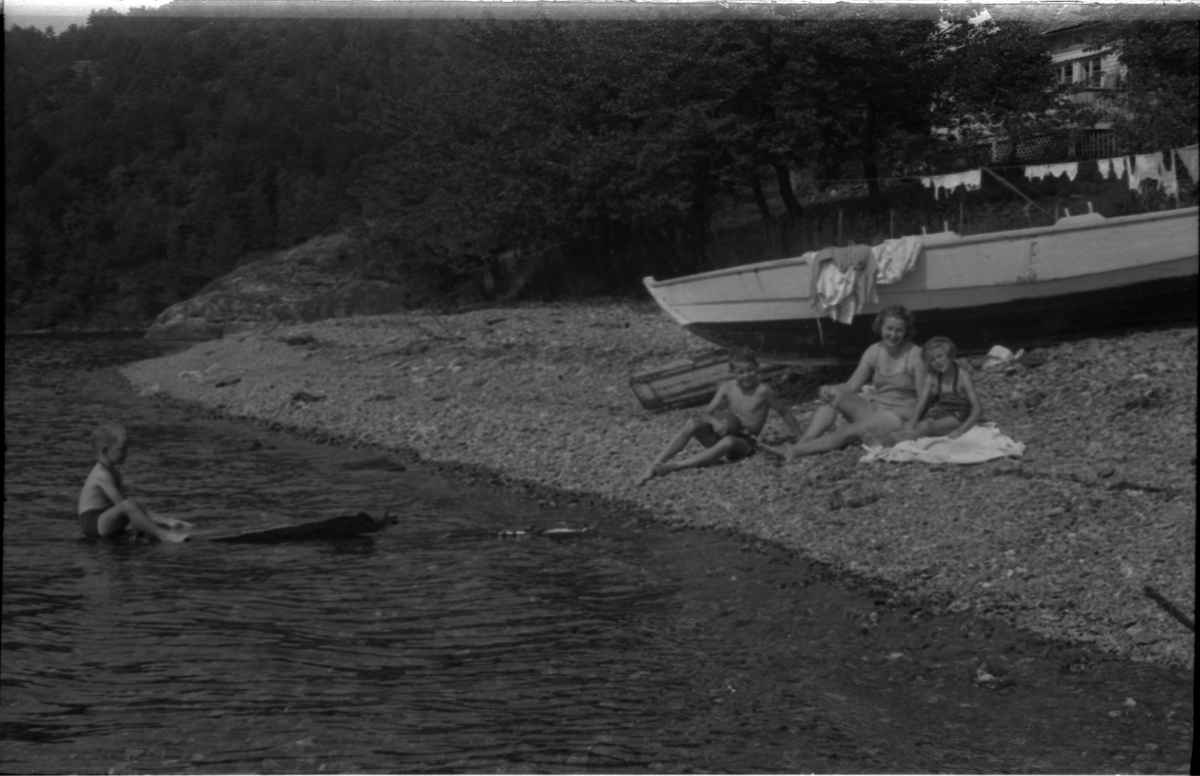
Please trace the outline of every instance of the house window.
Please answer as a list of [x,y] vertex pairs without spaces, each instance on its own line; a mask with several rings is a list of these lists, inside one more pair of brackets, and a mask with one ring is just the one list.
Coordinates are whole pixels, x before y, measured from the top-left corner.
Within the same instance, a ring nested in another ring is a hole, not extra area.
[[1104,73],[1101,66],[1101,57],[1094,57],[1081,62],[1081,68],[1080,79],[1086,86],[1097,87],[1103,86],[1104,77]]
[[1074,67],[1073,63],[1067,62],[1059,65],[1058,70],[1058,82],[1064,84],[1069,84],[1074,81],[1074,77],[1073,73]]

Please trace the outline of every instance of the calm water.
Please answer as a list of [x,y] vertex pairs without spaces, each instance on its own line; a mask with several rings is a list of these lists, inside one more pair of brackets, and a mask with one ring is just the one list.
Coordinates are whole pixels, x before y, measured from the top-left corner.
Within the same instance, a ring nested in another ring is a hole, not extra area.
[[[1026,727],[1019,738],[987,710],[996,701],[969,681],[974,634],[953,633],[957,652],[898,670],[900,650],[916,654],[938,640],[928,624],[898,622],[887,637],[865,635],[870,597],[847,591],[781,553],[707,533],[674,533],[579,509],[549,510],[493,490],[473,491],[428,473],[351,469],[370,454],[313,445],[242,424],[211,420],[131,394],[109,367],[157,353],[156,347],[135,339],[6,337],[2,741],[0,771],[33,773],[258,772],[688,772],[1089,770],[1050,725],[1068,719],[1055,702],[1093,704],[1076,686],[1035,698],[1005,697],[1005,713]],[[190,519],[207,530],[229,531],[389,506],[401,523],[375,536],[339,542],[253,546],[194,542],[181,546],[94,542],[78,535],[76,492],[90,466],[89,429],[109,418],[127,426],[134,444],[124,468],[128,488],[153,510]],[[504,541],[497,530],[590,524],[597,528],[587,539]],[[1062,752],[1027,754],[1023,745],[1038,742]],[[1171,677],[1147,674],[1154,687],[1170,687]]]
[[[674,539],[585,512],[552,512],[489,492],[472,493],[428,475],[343,469],[356,455],[271,436],[249,426],[209,421],[134,396],[104,367],[157,352],[138,340],[11,338],[6,342],[3,770],[250,770],[616,770],[632,768],[753,767],[745,758],[720,765],[701,750],[744,747],[741,729],[713,730],[695,720],[694,696],[724,691],[726,675],[670,570],[658,566],[655,547]],[[375,537],[338,543],[247,546],[196,543],[180,546],[97,543],[80,538],[74,516],[77,489],[89,468],[88,430],[106,418],[126,424],[134,444],[124,469],[129,489],[153,510],[190,519],[200,527],[230,530],[391,506],[401,517],[400,524]],[[498,540],[497,530],[597,523],[596,535],[574,542]]]

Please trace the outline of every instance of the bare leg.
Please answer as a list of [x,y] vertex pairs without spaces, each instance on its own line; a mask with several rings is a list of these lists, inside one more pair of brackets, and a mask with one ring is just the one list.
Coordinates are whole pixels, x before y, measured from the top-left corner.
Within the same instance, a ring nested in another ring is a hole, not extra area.
[[862,441],[864,434],[884,438],[901,428],[902,422],[899,417],[888,411],[880,411],[867,416],[865,420],[849,424],[808,442],[800,442],[787,449],[786,454],[789,461],[805,456],[831,452]]
[[105,511],[97,521],[97,528],[100,536],[107,538],[123,531],[127,525],[131,524],[139,530],[164,542],[178,543],[188,541],[189,537],[185,534],[165,528],[154,521],[134,499],[127,499],[121,503]]
[[830,452],[843,448],[861,439],[862,429],[855,424],[851,424],[837,429],[832,432],[806,442],[799,442],[786,448],[785,455],[790,462],[796,458]]
[[662,464],[668,461],[684,449],[693,437],[697,439],[708,448],[717,443],[718,439],[707,423],[698,419],[692,419],[685,422],[676,435],[647,467],[645,471],[634,481],[634,485],[640,485],[657,475],[657,468]]
[[725,437],[712,446],[686,459],[672,463],[665,462],[657,464],[654,468],[655,476],[660,476],[684,469],[706,466],[713,464],[730,454],[748,455],[751,451],[749,444],[743,440],[732,437]]
[[803,443],[816,438],[827,431],[835,423],[837,416],[837,411],[833,405],[823,404],[815,411],[808,428],[797,443]]
[[[844,435],[830,441],[825,438],[831,435],[840,433],[841,429],[830,432],[840,412],[852,423],[859,423],[872,418],[876,411],[871,404],[860,396],[846,389],[840,389],[837,397],[831,404],[823,405],[816,410],[806,432],[795,444],[772,447],[762,447],[766,452],[793,460],[796,457],[839,449],[850,443]],[[818,444],[816,440],[825,440]],[[816,443],[816,447],[808,447]],[[805,452],[810,449],[814,452]]]
[[957,419],[952,417],[944,417],[932,420],[926,420],[919,423],[911,430],[897,432],[892,435],[895,441],[902,441],[913,440],[928,437],[936,437],[948,435],[961,425]]

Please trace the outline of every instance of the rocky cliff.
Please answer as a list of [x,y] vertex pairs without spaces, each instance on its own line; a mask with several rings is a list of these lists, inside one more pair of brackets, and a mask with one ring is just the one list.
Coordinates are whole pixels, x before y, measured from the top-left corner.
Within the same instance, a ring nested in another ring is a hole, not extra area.
[[279,252],[240,267],[204,287],[192,298],[169,307],[159,315],[147,333],[149,339],[196,341],[214,339],[236,332],[275,322],[309,322],[324,319],[395,312],[404,309],[405,290],[396,284],[362,277],[351,260],[352,238],[343,233],[315,238],[297,247]]

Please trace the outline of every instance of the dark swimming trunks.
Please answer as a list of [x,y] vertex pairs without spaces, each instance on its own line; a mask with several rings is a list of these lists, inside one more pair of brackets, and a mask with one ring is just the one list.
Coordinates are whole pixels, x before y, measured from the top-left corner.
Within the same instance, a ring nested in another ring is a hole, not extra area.
[[93,538],[101,538],[98,527],[98,521],[100,517],[106,510],[105,508],[94,508],[80,513],[79,517],[82,532],[86,537]]
[[750,452],[742,454],[736,454],[730,458],[733,460],[740,460],[752,457],[757,453],[759,444],[755,435],[743,430],[729,436],[745,441],[750,447]]

